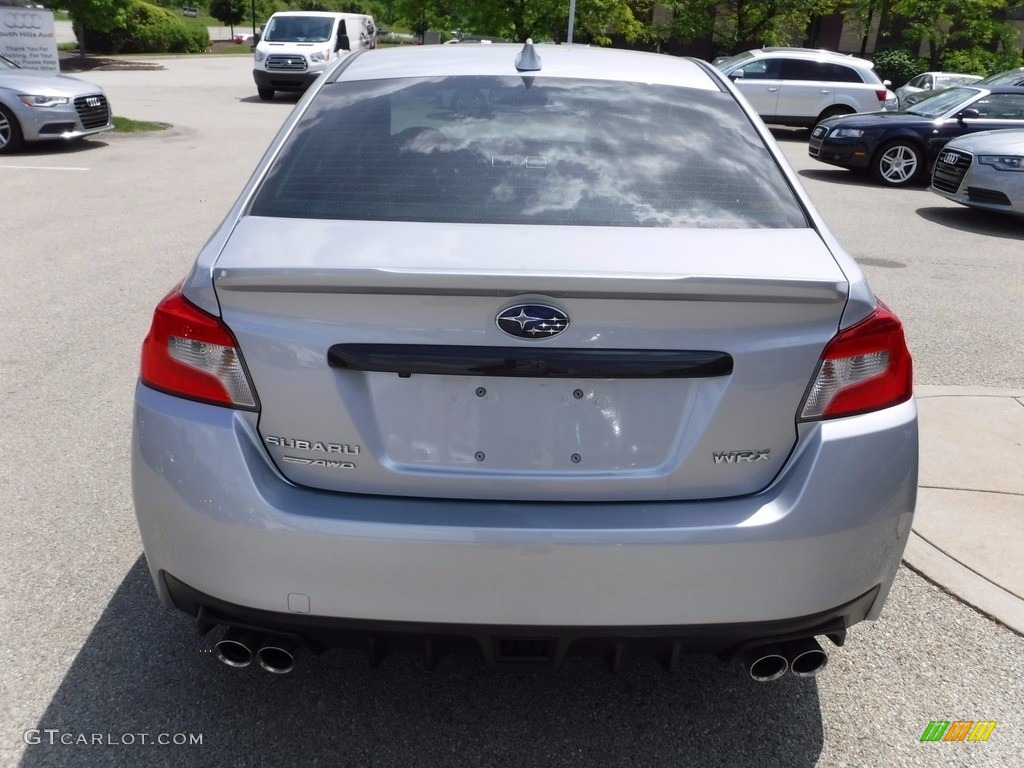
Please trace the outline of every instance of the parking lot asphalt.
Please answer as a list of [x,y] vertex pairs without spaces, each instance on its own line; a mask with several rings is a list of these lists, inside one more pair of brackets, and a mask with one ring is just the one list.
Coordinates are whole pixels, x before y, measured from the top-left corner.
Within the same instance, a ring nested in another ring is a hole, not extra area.
[[[396,655],[374,671],[359,654],[339,651],[302,659],[295,673],[284,677],[229,669],[212,659],[210,638],[198,638],[188,619],[158,607],[145,567],[131,509],[127,454],[131,399],[141,343],[155,302],[184,274],[200,246],[228,209],[295,99],[258,102],[245,57],[168,59],[161,71],[88,73],[106,88],[117,115],[172,123],[170,132],[147,135],[106,135],[69,149],[48,147],[0,160],[0,314],[6,332],[0,341],[0,382],[6,406],[0,440],[0,626],[5,627],[0,682],[0,766],[451,765],[1019,766],[1024,740],[1024,638],[931,582],[945,580],[908,555],[880,622],[858,624],[819,678],[759,685],[714,658],[690,657],[669,676],[650,659],[633,659],[614,677],[595,659],[572,660],[557,675],[493,674],[473,659],[443,658],[434,672],[423,671],[417,659]],[[924,190],[882,190],[807,160],[805,140],[785,134],[779,140],[832,229],[863,265],[875,289],[904,319],[915,361],[922,429],[921,509],[914,533],[968,571],[981,571],[986,546],[1003,569],[986,577],[1014,591],[1020,575],[1020,548],[998,522],[1016,514],[963,501],[963,491],[1018,501],[1020,434],[1013,416],[1024,386],[1023,224],[955,207]],[[932,720],[993,720],[999,723],[986,743],[920,743],[920,735]]]

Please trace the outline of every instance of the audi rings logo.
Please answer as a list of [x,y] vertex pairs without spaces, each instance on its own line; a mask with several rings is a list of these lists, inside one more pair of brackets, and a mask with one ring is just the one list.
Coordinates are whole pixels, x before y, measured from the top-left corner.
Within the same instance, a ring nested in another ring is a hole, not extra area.
[[940,162],[950,165],[956,165],[959,157],[956,153],[952,152],[947,152],[942,154],[940,158]]
[[5,15],[4,20],[4,26],[10,29],[33,30],[41,30],[43,26],[43,17],[37,13],[14,13]]

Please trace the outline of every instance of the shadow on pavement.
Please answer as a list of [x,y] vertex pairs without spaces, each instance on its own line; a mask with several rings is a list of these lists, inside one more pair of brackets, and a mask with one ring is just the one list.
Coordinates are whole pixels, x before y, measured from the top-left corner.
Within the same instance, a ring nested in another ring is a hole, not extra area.
[[[695,766],[813,766],[822,751],[823,730],[816,682],[788,676],[770,685],[750,682],[738,665],[726,665],[711,657],[684,658],[676,672],[667,675],[652,659],[630,659],[616,676],[597,659],[570,659],[558,674],[493,673],[472,657],[443,657],[434,671],[424,671],[418,658],[395,654],[374,671],[361,654],[333,649],[320,657],[301,655],[294,673],[276,677],[254,666],[235,671],[214,660],[209,638],[198,638],[189,618],[159,607],[141,556],[115,593],[38,723],[38,744],[27,745],[20,768],[43,766],[308,766],[313,764],[375,766]],[[159,734],[201,736],[202,744],[156,745]],[[101,744],[61,744],[82,739],[100,735]]]
[[[303,94],[300,92],[292,92],[286,91],[276,93],[273,100],[275,102],[280,102],[294,105],[297,104]],[[237,99],[241,103],[267,103],[255,93],[250,96]]]
[[[886,189],[881,185],[874,182],[866,171],[851,170],[834,167],[830,169],[804,169],[797,171],[798,175],[804,178],[820,181],[853,186],[870,187],[880,189]],[[907,187],[911,189],[924,189],[924,184]]]
[[108,142],[103,139],[104,134],[97,134],[93,136],[70,140],[48,140],[28,143],[18,153],[4,156],[4,160],[12,160],[45,157],[55,157],[67,155],[76,155],[93,151],[108,146]]
[[916,209],[917,214],[930,222],[962,231],[1010,239],[1024,239],[1024,218],[1015,217],[1011,215],[964,207],[928,207]]
[[799,128],[771,125],[767,125],[768,129],[777,141],[808,143],[810,137],[811,129],[807,128]]

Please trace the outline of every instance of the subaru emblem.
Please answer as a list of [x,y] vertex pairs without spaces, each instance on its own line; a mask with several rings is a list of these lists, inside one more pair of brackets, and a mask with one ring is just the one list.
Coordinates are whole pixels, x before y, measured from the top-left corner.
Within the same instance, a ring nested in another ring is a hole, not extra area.
[[569,325],[569,318],[565,313],[555,307],[539,304],[516,304],[505,309],[498,314],[496,320],[498,328],[507,334],[519,338],[533,340],[552,337],[564,331]]

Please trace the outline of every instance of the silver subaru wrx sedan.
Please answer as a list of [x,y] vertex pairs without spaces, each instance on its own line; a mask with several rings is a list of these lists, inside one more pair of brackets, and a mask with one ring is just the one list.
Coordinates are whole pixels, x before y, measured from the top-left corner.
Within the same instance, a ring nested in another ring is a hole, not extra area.
[[754,680],[818,673],[827,661],[817,637],[841,644],[852,624],[879,617],[910,532],[917,485],[917,419],[910,359],[900,321],[871,292],[858,266],[827,230],[763,124],[716,69],[695,60],[616,50],[527,44],[372,50],[346,57],[307,91],[187,277],[157,306],[144,348],[135,404],[132,471],[136,512],[149,566],[162,602],[195,616],[202,631],[217,631],[217,656],[228,665],[288,672],[303,650],[363,646],[376,664],[389,649],[417,649],[430,664],[446,649],[476,649],[491,668],[554,668],[570,654],[602,652],[614,668],[631,653],[655,653],[669,668],[686,652],[740,660]]

